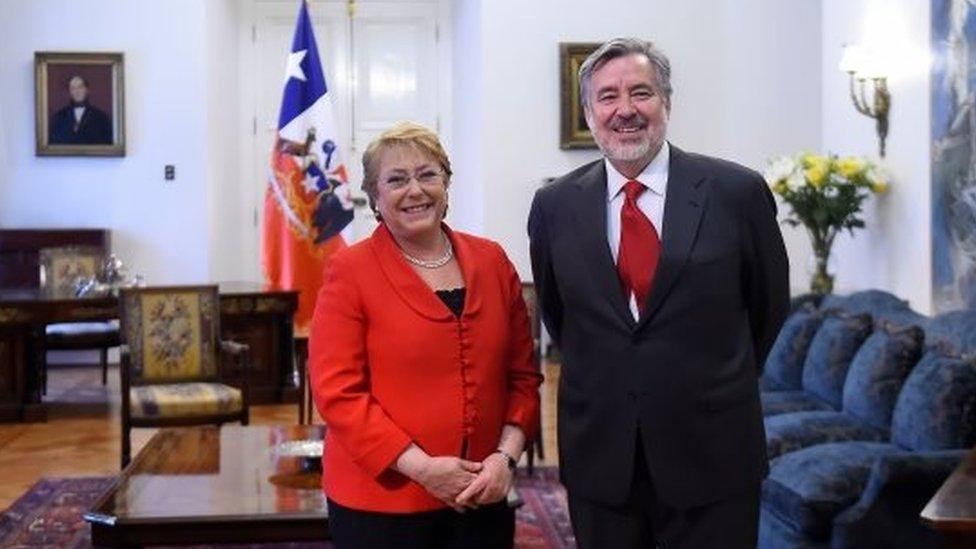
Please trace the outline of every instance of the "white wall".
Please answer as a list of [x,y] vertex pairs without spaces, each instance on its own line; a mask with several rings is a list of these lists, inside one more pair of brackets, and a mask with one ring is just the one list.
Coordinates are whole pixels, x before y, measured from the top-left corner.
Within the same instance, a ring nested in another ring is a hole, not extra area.
[[[248,216],[240,206],[240,132],[243,127],[239,98],[242,3],[238,0],[159,0],[153,3],[116,0],[82,3],[65,0],[3,0],[0,6],[0,227],[111,227],[117,254],[154,283],[175,283],[238,278]],[[456,170],[450,218],[455,226],[492,237],[504,245],[525,279],[530,277],[524,224],[532,194],[543,178],[560,174],[598,157],[597,151],[559,151],[558,42],[599,41],[618,35],[636,35],[655,40],[671,57],[675,90],[670,137],[679,148],[722,156],[759,169],[768,157],[804,150],[872,155],[876,149],[873,122],[855,112],[847,95],[847,76],[836,68],[842,43],[862,40],[880,11],[887,27],[900,20],[905,44],[928,50],[929,3],[917,0],[825,0],[819,3],[770,0],[690,0],[686,2],[615,0],[535,0],[531,6],[512,0],[445,0],[453,27],[443,34],[453,46],[450,125],[443,128]],[[930,309],[929,148],[928,67],[891,81],[893,105],[887,164],[895,177],[891,193],[868,207],[868,229],[838,240],[835,264],[840,292],[879,286],[906,297],[921,311]],[[34,156],[33,52],[43,50],[122,50],[126,56],[127,157],[121,158],[39,158]],[[792,263],[791,280],[795,294],[808,286],[809,245],[805,234],[783,227]],[[177,181],[163,182],[163,164],[176,164]]]
[[484,234],[486,196],[491,196],[484,161],[487,149],[484,131],[486,110],[472,107],[483,103],[485,96],[485,82],[490,79],[483,73],[485,45],[482,30],[482,0],[458,0],[452,7],[452,51],[465,53],[455,53],[452,68],[453,77],[452,98],[453,102],[452,145],[448,147],[453,173],[448,222],[458,229],[478,234]]
[[836,290],[845,292],[868,288],[881,288],[907,299],[916,310],[931,313],[930,118],[929,67],[925,60],[930,47],[930,2],[915,0],[826,0],[823,4],[823,44],[822,63],[823,85],[823,150],[840,154],[879,155],[874,121],[856,112],[848,94],[848,76],[837,68],[844,43],[885,42],[888,48],[901,48],[895,72],[889,80],[892,103],[885,164],[893,176],[891,191],[866,207],[867,229],[856,232],[853,238],[846,234],[838,238],[835,246]]
[[207,115],[205,123],[208,155],[205,175],[208,207],[209,267],[208,279],[214,281],[242,280],[250,278],[245,273],[245,244],[244,239],[252,234],[249,228],[253,222],[246,214],[242,204],[248,203],[246,193],[250,192],[251,182],[241,181],[243,170],[239,135],[241,92],[239,35],[241,28],[242,4],[234,0],[208,0],[204,3],[206,63],[205,90],[202,95]]
[[[674,90],[670,137],[676,145],[687,150],[723,156],[759,169],[769,156],[804,149],[818,149],[820,144],[820,7],[816,3],[769,0],[686,1],[578,0],[571,5],[559,0],[536,0],[529,10],[524,2],[501,0],[474,2],[457,0],[455,9],[458,38],[470,49],[456,69],[454,156],[458,171],[452,196],[454,209],[460,196],[483,196],[473,212],[467,203],[459,223],[482,228],[486,235],[501,242],[525,279],[530,278],[525,222],[532,195],[543,178],[559,175],[600,156],[597,151],[563,151],[559,149],[559,93],[558,44],[562,42],[602,41],[614,36],[631,35],[653,39],[672,59]],[[802,269],[794,279],[806,281]],[[464,185],[477,189],[460,191]]]
[[[0,6],[0,109],[4,114],[0,174],[0,227],[107,227],[113,230],[113,249],[135,271],[145,274],[150,283],[200,282],[210,279],[214,244],[212,210],[220,207],[208,186],[221,177],[233,177],[234,153],[221,147],[220,125],[230,108],[219,103],[236,92],[234,82],[226,82],[221,58],[229,49],[209,49],[229,42],[222,18],[231,11],[232,0],[205,3],[194,0],[169,0],[152,3],[110,0],[100,2],[5,0]],[[45,50],[120,51],[125,53],[126,157],[118,158],[35,157],[33,52]],[[176,165],[176,181],[163,181],[163,165]],[[224,94],[213,96],[217,87],[227,88]]]

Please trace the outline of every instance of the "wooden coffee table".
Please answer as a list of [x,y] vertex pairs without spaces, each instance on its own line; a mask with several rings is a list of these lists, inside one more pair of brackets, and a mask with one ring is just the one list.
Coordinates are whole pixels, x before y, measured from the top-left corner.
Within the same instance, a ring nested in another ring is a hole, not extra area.
[[284,426],[229,426],[162,429],[156,433],[106,493],[84,517],[91,525],[93,546],[124,546],[234,542],[262,542],[328,540],[326,501],[320,486],[321,473],[312,471],[301,458],[277,456],[271,449],[281,442],[304,439],[323,439],[324,427],[320,425]]

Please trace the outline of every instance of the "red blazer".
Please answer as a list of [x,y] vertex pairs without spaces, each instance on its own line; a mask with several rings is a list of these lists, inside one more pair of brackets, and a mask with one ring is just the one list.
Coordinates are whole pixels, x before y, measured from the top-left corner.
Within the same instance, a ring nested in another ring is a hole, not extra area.
[[317,301],[310,337],[309,371],[316,406],[328,426],[323,461],[323,487],[327,495],[341,505],[360,510],[401,513],[439,509],[445,506],[414,482],[390,468],[412,441],[431,455],[460,455],[463,438],[468,437],[467,459],[480,461],[496,449],[504,423],[518,424],[530,440],[534,435],[539,411],[539,388],[542,378],[534,364],[530,328],[518,276],[498,243],[444,228],[452,242],[467,290],[463,313],[459,320],[406,262],[387,227],[381,224],[369,239],[336,253],[330,260]]

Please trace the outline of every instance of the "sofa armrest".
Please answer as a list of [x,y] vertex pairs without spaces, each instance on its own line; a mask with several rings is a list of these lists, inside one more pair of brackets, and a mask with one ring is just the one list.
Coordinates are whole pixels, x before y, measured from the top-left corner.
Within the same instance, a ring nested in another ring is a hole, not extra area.
[[840,514],[834,521],[834,546],[853,546],[920,547],[938,546],[939,538],[936,532],[923,525],[919,517],[920,512],[946,479],[964,458],[969,450],[947,450],[924,452],[901,452],[880,457],[874,464],[868,483],[857,503]]

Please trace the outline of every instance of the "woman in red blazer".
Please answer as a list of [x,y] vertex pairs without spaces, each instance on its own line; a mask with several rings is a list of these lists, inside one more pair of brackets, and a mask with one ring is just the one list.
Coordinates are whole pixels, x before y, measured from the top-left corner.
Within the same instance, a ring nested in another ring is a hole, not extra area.
[[504,501],[513,481],[514,466],[538,421],[541,376],[533,365],[530,329],[519,278],[498,243],[451,230],[444,224],[451,165],[436,135],[422,126],[402,122],[377,138],[363,154],[364,188],[380,224],[371,237],[332,256],[317,302],[310,339],[310,375],[316,405],[327,426],[323,466],[323,487],[329,500],[330,528],[337,549],[364,547],[512,547],[515,516]]

